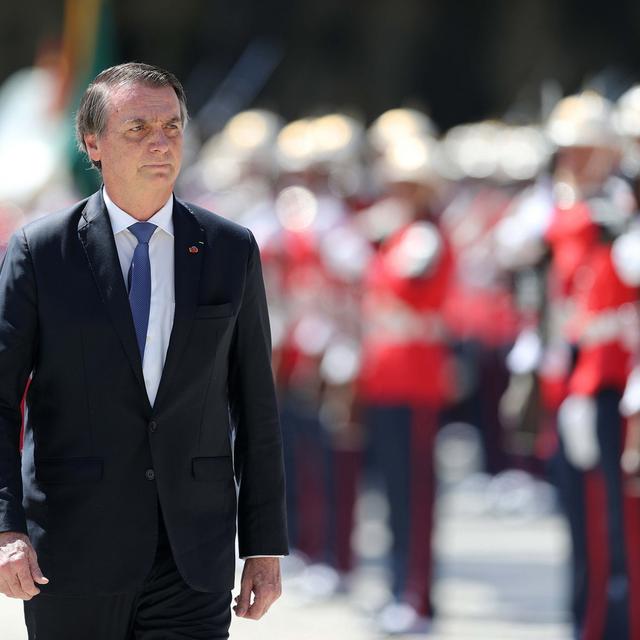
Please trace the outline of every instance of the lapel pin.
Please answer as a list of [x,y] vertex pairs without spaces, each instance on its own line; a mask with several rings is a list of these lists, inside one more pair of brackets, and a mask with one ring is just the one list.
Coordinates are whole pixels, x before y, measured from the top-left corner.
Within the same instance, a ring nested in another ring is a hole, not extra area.
[[197,254],[199,251],[198,247],[194,246],[190,246],[188,249],[189,253],[192,254]]

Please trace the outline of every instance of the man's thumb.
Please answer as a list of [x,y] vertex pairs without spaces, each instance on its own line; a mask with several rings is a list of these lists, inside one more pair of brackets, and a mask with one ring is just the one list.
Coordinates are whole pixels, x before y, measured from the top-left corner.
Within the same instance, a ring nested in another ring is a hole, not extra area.
[[44,577],[40,568],[38,564],[36,556],[35,551],[31,550],[29,554],[29,564],[32,577],[35,582],[39,584],[46,584],[49,582],[48,578]]
[[236,609],[236,614],[240,616],[244,615],[249,608],[251,593],[251,589],[242,584]]

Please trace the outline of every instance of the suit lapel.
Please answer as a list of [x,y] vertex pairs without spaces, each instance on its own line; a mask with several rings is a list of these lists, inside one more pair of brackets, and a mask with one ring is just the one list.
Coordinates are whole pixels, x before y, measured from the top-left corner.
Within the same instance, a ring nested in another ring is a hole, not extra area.
[[173,216],[174,236],[175,303],[175,313],[173,326],[162,375],[154,407],[159,406],[169,388],[176,371],[192,325],[197,304],[205,243],[205,233],[194,216],[183,203],[174,198]]
[[142,388],[145,398],[148,403],[142,368],[142,364],[136,338],[132,315],[113,233],[101,190],[89,198],[78,223],[78,235],[83,245],[96,283],[113,325],[128,358],[135,376]]
[[[100,190],[89,198],[78,224],[78,234],[84,248],[101,297],[131,365],[133,372],[141,387],[149,409],[151,410],[144,382],[143,370],[127,293],[110,222]],[[173,217],[174,233],[175,315],[164,367],[154,406],[158,407],[171,382],[191,328],[197,304],[203,253],[205,246],[205,234],[193,214],[181,203],[174,198]],[[197,247],[198,251],[194,252],[192,247]]]

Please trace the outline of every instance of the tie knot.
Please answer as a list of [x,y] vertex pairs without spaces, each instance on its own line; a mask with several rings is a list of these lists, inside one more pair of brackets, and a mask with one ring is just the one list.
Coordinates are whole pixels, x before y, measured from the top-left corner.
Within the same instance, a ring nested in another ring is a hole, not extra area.
[[134,235],[137,239],[138,243],[142,243],[147,244],[156,228],[155,224],[147,222],[139,222],[127,227]]

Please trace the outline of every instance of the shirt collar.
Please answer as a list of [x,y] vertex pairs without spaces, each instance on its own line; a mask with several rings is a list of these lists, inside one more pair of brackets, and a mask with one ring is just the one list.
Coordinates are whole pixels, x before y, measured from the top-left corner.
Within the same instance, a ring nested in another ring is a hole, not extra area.
[[[103,188],[103,196],[111,224],[114,235],[123,231],[133,224],[140,222],[120,208],[112,201],[104,187]],[[173,237],[174,235],[172,214],[173,208],[173,194],[171,194],[167,201],[148,221],[154,224]]]

